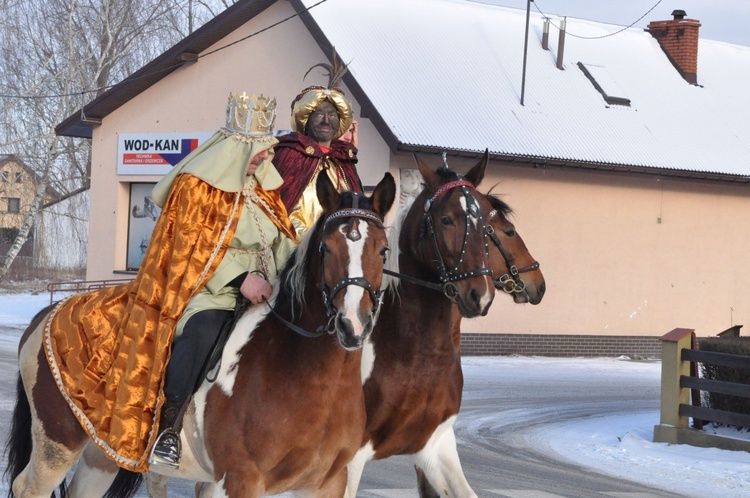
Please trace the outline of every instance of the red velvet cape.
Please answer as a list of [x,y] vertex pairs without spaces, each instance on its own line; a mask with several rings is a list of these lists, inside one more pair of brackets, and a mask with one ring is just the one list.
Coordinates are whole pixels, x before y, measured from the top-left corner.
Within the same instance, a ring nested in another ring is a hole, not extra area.
[[357,149],[349,142],[338,140],[332,142],[330,152],[325,154],[318,143],[300,133],[295,132],[278,137],[279,142],[275,147],[275,152],[273,163],[285,181],[280,190],[281,198],[288,211],[292,212],[302,193],[310,182],[318,166],[320,159],[326,157],[343,171],[347,182],[355,192],[362,193],[362,185],[356,170],[357,156]]

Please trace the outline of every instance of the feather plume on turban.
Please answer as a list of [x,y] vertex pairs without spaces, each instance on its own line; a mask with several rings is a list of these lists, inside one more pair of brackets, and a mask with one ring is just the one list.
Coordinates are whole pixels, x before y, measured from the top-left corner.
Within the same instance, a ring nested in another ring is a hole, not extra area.
[[316,67],[321,67],[328,72],[329,82],[327,87],[319,86],[311,86],[302,91],[294,100],[292,104],[292,116],[291,123],[293,131],[304,134],[310,114],[325,100],[331,102],[337,109],[339,116],[339,128],[333,137],[334,141],[344,134],[349,128],[353,119],[351,105],[346,99],[343,91],[338,88],[347,69],[347,64],[342,64],[334,48],[332,56],[332,64],[319,63],[311,67],[306,73],[305,77]]

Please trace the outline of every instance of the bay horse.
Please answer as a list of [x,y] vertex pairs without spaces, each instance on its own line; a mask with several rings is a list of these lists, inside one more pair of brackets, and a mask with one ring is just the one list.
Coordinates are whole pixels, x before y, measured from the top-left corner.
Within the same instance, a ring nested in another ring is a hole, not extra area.
[[[372,333],[372,353],[366,349],[363,359],[372,362],[371,372],[364,385],[367,414],[367,425],[362,447],[349,466],[349,496],[355,496],[366,461],[397,455],[409,455],[416,466],[420,497],[476,497],[463,473],[457,451],[453,426],[460,408],[463,384],[460,356],[460,322],[462,317],[472,317],[471,309],[449,294],[423,287],[423,283],[408,276],[415,275],[432,281],[441,280],[440,269],[433,265],[434,261],[463,259],[464,275],[486,263],[492,270],[492,286],[512,296],[515,302],[540,303],[545,290],[545,283],[537,262],[529,253],[523,241],[507,218],[511,211],[509,206],[497,198],[481,194],[475,190],[483,178],[488,159],[486,154],[463,178],[445,168],[435,172],[418,160],[420,171],[424,179],[425,189],[398,217],[391,239],[398,250],[398,272],[386,270],[389,274],[397,274],[401,278],[397,296],[392,283],[384,304],[383,316]],[[432,237],[446,241],[445,245],[436,244],[420,230],[429,211],[442,222]],[[464,193],[445,191],[445,186],[464,181],[472,185]],[[476,285],[486,285],[484,274],[476,271],[464,281]],[[461,245],[462,233],[451,233],[451,228],[465,224],[466,230]],[[435,246],[446,252],[438,255]],[[479,209],[472,214],[472,203]]]
[[[346,465],[359,448],[365,423],[365,408],[361,382],[361,349],[377,319],[387,239],[382,220],[395,198],[395,181],[387,173],[369,198],[349,192],[339,194],[325,175],[320,175],[315,187],[325,213],[303,240],[278,280],[269,303],[252,306],[239,320],[224,349],[214,382],[205,380],[191,400],[182,431],[183,453],[179,469],[153,466],[150,471],[197,481],[197,495],[248,498],[294,490],[315,498],[346,495]],[[8,448],[8,474],[12,480],[12,497],[49,497],[77,461],[81,460],[64,497],[132,496],[141,482],[119,478],[126,473],[92,444],[60,394],[42,351],[43,314],[37,317],[22,337],[19,352],[20,372],[17,401]],[[149,486],[149,494],[166,493],[166,478]],[[329,322],[332,331],[308,332]],[[281,322],[292,319],[297,332]]]

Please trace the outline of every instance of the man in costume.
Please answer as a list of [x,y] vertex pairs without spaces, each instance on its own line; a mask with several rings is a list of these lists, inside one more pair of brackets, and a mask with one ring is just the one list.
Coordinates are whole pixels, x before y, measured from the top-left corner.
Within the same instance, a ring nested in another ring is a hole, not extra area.
[[[314,68],[319,66],[328,70],[329,80],[328,87],[312,86],[305,89],[297,96],[292,104],[292,133],[280,137],[275,149],[274,165],[285,180],[280,192],[294,226],[300,236],[312,226],[322,212],[315,190],[315,183],[319,173],[324,170],[339,191],[350,190],[361,193],[362,187],[356,168],[357,159],[356,126],[352,127],[352,110],[342,91],[337,87],[346,71],[334,50],[333,65],[318,64],[309,69],[305,76]],[[352,136],[348,141],[338,139],[345,134]]]
[[[155,186],[152,198],[163,208],[136,279],[132,283],[76,296],[60,303],[47,323],[45,335],[47,357],[62,394],[95,444],[124,469],[146,472],[150,463],[178,467],[180,454],[178,415],[192,393],[221,328],[241,293],[255,305],[271,295],[271,281],[284,265],[296,246],[296,235],[277,190],[283,182],[270,160],[276,140],[272,134],[276,100],[230,95],[227,111],[227,125],[186,158]],[[158,441],[156,419],[161,412]]]

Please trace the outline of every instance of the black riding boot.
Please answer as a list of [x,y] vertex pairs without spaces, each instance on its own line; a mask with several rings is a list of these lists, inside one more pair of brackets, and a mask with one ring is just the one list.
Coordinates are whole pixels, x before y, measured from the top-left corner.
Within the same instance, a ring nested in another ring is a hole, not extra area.
[[179,468],[181,453],[181,440],[179,434],[180,429],[176,428],[177,422],[181,409],[181,405],[173,405],[165,404],[162,408],[159,425],[160,433],[152,450],[149,461],[151,465],[159,465],[174,468]]
[[166,369],[164,390],[166,401],[162,409],[159,425],[160,432],[149,459],[150,464],[161,465],[173,468],[179,468],[181,449],[180,433],[182,428],[183,407],[199,385],[205,365],[224,323],[232,317],[232,312],[223,310],[206,310],[197,313],[188,320],[183,329],[182,334],[173,341],[170,360]]

